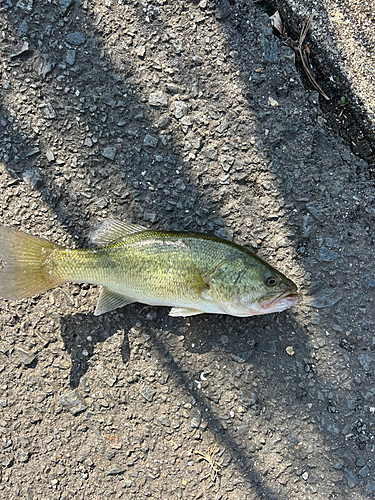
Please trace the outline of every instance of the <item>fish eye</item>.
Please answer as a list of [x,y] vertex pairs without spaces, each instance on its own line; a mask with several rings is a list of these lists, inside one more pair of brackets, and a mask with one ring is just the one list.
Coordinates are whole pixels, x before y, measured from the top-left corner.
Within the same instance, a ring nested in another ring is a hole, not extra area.
[[278,278],[272,275],[270,275],[265,278],[265,284],[268,286],[272,287],[276,286],[279,282]]

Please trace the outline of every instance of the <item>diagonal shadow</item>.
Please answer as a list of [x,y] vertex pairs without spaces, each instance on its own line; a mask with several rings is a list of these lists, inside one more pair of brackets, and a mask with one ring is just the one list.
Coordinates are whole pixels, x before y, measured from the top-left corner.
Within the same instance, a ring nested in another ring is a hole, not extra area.
[[[199,373],[189,370],[179,362],[176,349],[169,348],[168,335],[185,335],[184,350],[200,354],[214,350],[225,359],[233,359],[243,367],[245,373],[252,373],[253,369],[267,378],[267,384],[273,383],[274,398],[286,404],[285,398],[290,398],[290,407],[305,408],[308,401],[316,404],[317,395],[314,386],[316,382],[325,397],[318,396],[323,421],[334,431],[336,426],[334,413],[329,413],[329,408],[334,408],[335,402],[330,383],[314,371],[314,359],[310,359],[310,343],[301,326],[292,318],[288,317],[288,329],[293,332],[293,336],[283,334],[284,338],[281,342],[280,333],[284,332],[275,325],[275,315],[244,320],[233,318],[224,318],[226,339],[218,338],[217,318],[208,315],[200,318],[191,318],[189,322],[168,317],[165,308],[154,308],[137,305],[126,307],[123,313],[111,313],[101,318],[78,315],[61,317],[63,340],[72,360],[71,375],[72,387],[78,386],[81,378],[87,370],[87,363],[98,342],[104,342],[111,334],[118,333],[119,315],[124,334],[123,347],[127,353],[123,360],[126,366],[129,360],[129,340],[128,335],[129,327],[134,324],[134,318],[149,318],[141,328],[142,334],[150,338],[162,363],[161,368],[169,372],[175,385],[181,387],[187,395],[193,396],[204,420],[214,435],[218,444],[230,453],[245,479],[250,482],[254,491],[259,495],[268,494],[267,498],[286,498],[282,495],[275,495],[271,487],[264,484],[259,474],[253,467],[253,461],[256,456],[247,454],[242,447],[242,442],[233,430],[225,426],[217,405],[218,397],[214,389],[201,389],[195,382],[199,377]],[[270,429],[277,425],[277,415],[272,414],[272,406],[270,401],[262,403],[263,396],[260,388],[256,399],[253,395],[253,388],[250,383],[250,387],[242,386],[240,400],[255,420],[264,403],[270,413],[267,419]],[[279,373],[277,367],[269,359],[282,353],[290,342],[299,347],[297,357]],[[300,440],[296,435],[296,431],[290,430],[287,434],[289,446],[285,453],[285,460],[290,460],[291,456],[305,460],[306,451],[295,444]],[[294,379],[294,385],[298,385],[299,390],[288,395],[289,379]],[[70,334],[75,328],[80,334],[71,339]],[[360,445],[361,437],[353,435],[353,439],[357,439]],[[89,356],[83,358],[82,353],[85,349]],[[90,342],[85,341],[86,335],[90,335]],[[330,439],[322,438],[326,443],[330,443]],[[343,493],[341,498],[350,498]],[[336,460],[340,460],[341,451]]]
[[[268,486],[264,482],[256,471],[252,462],[233,435],[231,431],[223,427],[223,423],[213,412],[210,405],[211,401],[196,388],[189,377],[185,373],[181,366],[173,355],[172,355],[165,342],[161,341],[153,327],[151,328],[146,328],[146,331],[152,338],[153,343],[163,358],[169,361],[166,367],[171,375],[175,383],[183,387],[186,393],[193,396],[200,411],[203,419],[207,422],[209,427],[215,435],[218,445],[229,451],[241,473],[246,480],[251,483],[251,489],[261,498],[272,498],[281,500],[286,497],[282,494],[278,495]],[[246,401],[246,393],[242,398]]]
[[[109,204],[111,215],[120,214],[127,202],[131,200],[127,209],[127,213],[135,218],[142,218],[146,221],[152,222],[156,216],[156,223],[159,217],[163,214],[165,226],[179,228],[183,225],[192,229],[200,229],[199,218],[203,218],[209,222],[201,226],[205,229],[223,231],[222,226],[224,218],[219,209],[224,206],[225,192],[221,197],[217,196],[217,190],[225,188],[225,184],[221,185],[215,184],[212,188],[209,184],[199,185],[199,175],[195,178],[191,177],[194,160],[185,163],[181,160],[179,147],[174,145],[168,146],[168,155],[164,153],[169,159],[169,165],[173,165],[173,169],[181,171],[178,178],[170,177],[172,170],[170,166],[165,169],[162,161],[159,169],[158,162],[151,163],[150,157],[155,156],[155,150],[147,145],[139,150],[139,138],[130,137],[124,141],[127,147],[133,151],[133,157],[126,159],[127,151],[119,151],[116,160],[124,171],[119,172],[119,167],[113,165],[100,157],[100,150],[98,149],[92,159],[93,164],[89,166],[80,165],[71,169],[71,183],[77,173],[89,173],[90,169],[94,170],[96,176],[100,176],[100,169],[105,166],[104,174],[115,179],[111,184],[104,176],[99,184],[111,190],[114,183],[120,186],[126,185],[126,190],[130,191],[126,196],[125,201],[121,201],[121,191],[116,201]],[[76,188],[73,184],[70,189],[68,180],[61,189],[62,195],[68,204],[62,217],[64,223],[69,222],[68,231],[77,231],[73,228],[79,220],[80,232],[87,228],[86,215],[90,218],[98,216],[103,217],[109,212],[108,206],[99,211],[92,203],[86,203],[83,197],[76,193]],[[81,351],[84,338],[83,334],[75,339],[71,336],[76,329],[76,318],[72,317],[64,319],[62,328],[64,341],[69,349],[73,351],[72,358],[72,374],[73,386],[77,383],[81,375],[87,371],[87,363],[82,361]],[[118,316],[96,319],[88,317],[93,323],[87,325],[87,332],[96,331],[93,344],[102,341],[118,329],[123,320],[125,313]],[[155,205],[161,197],[154,196],[155,191],[146,192],[150,186],[155,187],[154,177],[159,177],[164,185],[164,196],[175,202],[169,206],[174,209],[167,211],[168,204],[166,201],[161,207]],[[123,99],[125,94],[129,95],[129,90],[136,91],[136,84],[129,84],[125,87],[122,82],[114,80],[114,85],[121,95],[117,98]],[[249,181],[242,185],[244,179],[238,179],[236,187],[241,195],[244,189],[255,192],[260,187]],[[138,119],[141,120],[144,132],[148,127],[153,133],[159,129],[155,127],[156,119],[152,120],[144,116]],[[123,108],[134,105],[140,108],[146,108],[137,95],[128,100]],[[52,189],[54,185],[54,176],[47,168],[43,178],[46,185]],[[241,217],[245,213],[254,209],[250,200],[245,210],[233,204],[238,211],[236,215]],[[221,97],[219,85],[212,84],[212,96],[213,101]],[[64,104],[78,107],[81,101],[73,95]],[[104,63],[112,72],[118,69],[115,64],[103,56]],[[239,232],[239,227],[234,226],[234,232],[240,241],[247,238],[247,234]],[[264,215],[264,207],[256,207],[255,217],[262,219]],[[94,49],[85,56],[97,63],[98,59]],[[141,199],[151,209],[138,211],[138,206]],[[177,375],[182,376],[179,366],[176,362],[173,366],[173,372]],[[87,83],[87,95],[91,95],[96,85]],[[221,118],[224,114],[223,108],[214,106],[216,112]],[[227,444],[233,448],[235,453],[241,453],[230,439]],[[151,116],[158,119],[162,117],[162,113],[157,112],[155,117],[152,110],[148,110]],[[227,325],[238,325],[237,320],[229,319]],[[186,219],[186,210],[192,210],[194,207],[194,215],[189,215]],[[213,325],[219,325],[220,319],[210,319]],[[186,189],[177,189],[181,184],[181,177]],[[203,398],[198,399],[203,408],[206,403]],[[93,348],[88,351],[87,361],[93,352]],[[194,336],[198,339],[199,327],[197,327]],[[47,192],[41,191],[42,196],[48,199]],[[107,146],[108,142],[102,141],[101,148]],[[164,346],[158,345],[158,349],[166,351]],[[107,77],[103,72],[103,86]],[[277,163],[276,153],[271,159]],[[182,383],[186,385],[187,380],[183,376]],[[64,134],[63,126],[58,132]],[[262,485],[262,481],[258,476],[257,481]],[[293,234],[289,236],[294,240],[296,236]],[[93,111],[93,113],[99,113],[101,109]],[[277,150],[277,142],[272,147]],[[176,188],[176,195],[172,194]],[[192,191],[186,194],[187,189]],[[69,134],[65,132],[68,140]],[[99,40],[100,34],[96,34]],[[146,174],[142,174],[146,168]],[[287,199],[288,193],[284,193]],[[137,306],[130,306],[137,309]],[[184,78],[189,79],[189,75]],[[91,122],[86,124],[91,126]],[[166,147],[162,147],[164,152]],[[90,162],[90,157],[86,160]],[[96,116],[93,123],[97,120]],[[162,172],[163,168],[167,171]],[[169,193],[165,194],[166,189]],[[213,210],[217,211],[213,214]]]
[[[188,329],[188,339],[183,348],[199,354],[213,350],[224,352],[225,357],[235,356],[239,363],[248,363],[243,352],[244,346],[250,350],[247,357],[256,349],[255,345],[260,341],[262,350],[271,348],[275,341],[271,336],[267,342],[262,341],[267,325],[273,324],[274,315],[258,319],[249,318],[245,321],[234,318],[228,318],[227,325],[232,331],[233,322],[237,334],[228,333],[228,348],[217,349],[217,318],[207,315],[200,318],[192,318],[189,323],[166,316],[166,308],[158,308],[155,314],[155,308],[141,305],[130,305],[121,313],[110,313],[102,317],[95,317],[90,314],[86,316],[77,314],[61,317],[61,332],[65,347],[71,357],[70,383],[72,388],[77,388],[88,368],[88,364],[97,344],[103,342],[118,331],[120,314],[124,337],[122,346],[124,366],[129,362],[129,345],[128,332],[134,323],[134,317],[151,317],[141,329],[143,333],[150,337],[164,368],[170,375],[175,385],[181,387],[187,395],[193,396],[204,420],[215,436],[218,445],[228,451],[245,480],[250,482],[252,491],[262,498],[287,499],[284,495],[275,494],[271,487],[266,485],[253,466],[252,461],[230,430],[226,429],[217,412],[212,412],[212,406],[215,396],[206,394],[194,386],[194,374],[187,372],[176,359],[175,354],[168,347],[168,342],[162,340],[163,335],[175,330],[177,335]],[[253,405],[251,410],[256,416],[260,411],[260,402],[251,401],[250,391],[243,389],[242,396],[244,406]],[[295,341],[299,346],[307,346],[304,332],[298,324],[291,320],[291,328],[296,329]],[[252,331],[251,348],[244,338],[253,326],[258,332]],[[307,347],[299,355],[307,359],[309,355]],[[253,356],[249,362],[254,361]]]

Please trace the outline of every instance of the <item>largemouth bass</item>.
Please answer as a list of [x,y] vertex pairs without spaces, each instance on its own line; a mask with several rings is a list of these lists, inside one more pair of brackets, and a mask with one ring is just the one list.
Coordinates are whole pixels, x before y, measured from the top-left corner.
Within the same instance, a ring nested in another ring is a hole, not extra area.
[[69,249],[44,239],[30,235],[8,227],[0,226],[0,258],[5,265],[0,274],[0,297],[11,300],[34,296],[66,282],[87,283],[103,286],[94,315],[99,315],[135,302],[158,306],[173,306],[169,315],[185,317],[203,313],[225,314],[242,317],[282,311],[298,302],[297,286],[266,262],[245,248],[229,241],[202,233],[152,230],[113,219],[108,219],[101,223],[90,235],[91,241],[97,245],[96,249]]

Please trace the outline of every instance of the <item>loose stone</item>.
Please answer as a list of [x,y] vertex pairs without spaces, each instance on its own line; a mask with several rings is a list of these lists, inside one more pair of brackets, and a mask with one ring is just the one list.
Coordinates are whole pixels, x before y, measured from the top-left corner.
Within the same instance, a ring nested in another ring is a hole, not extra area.
[[161,91],[157,91],[155,92],[150,94],[149,97],[149,103],[151,106],[158,107],[163,107],[168,105],[168,95]]
[[325,247],[321,247],[319,251],[317,256],[317,260],[321,262],[331,262],[339,258],[341,256],[336,252]]
[[318,309],[323,308],[330,307],[334,305],[339,301],[340,301],[342,296],[339,292],[334,290],[328,291],[323,291],[318,294],[307,302],[307,304]]
[[146,135],[143,142],[144,145],[149,147],[156,148],[158,141],[158,139],[157,138],[150,135],[151,134],[146,134]]
[[76,57],[76,50],[74,49],[68,49],[67,52],[66,58],[66,62],[70,65],[74,65]]
[[20,462],[24,463],[28,461],[29,457],[29,453],[21,449],[19,449],[16,454],[16,459]]
[[29,365],[33,362],[35,358],[35,354],[31,352],[25,350],[21,348],[16,348],[16,350],[22,363],[27,366],[28,365]]
[[55,160],[55,158],[54,153],[50,150],[48,149],[46,152],[46,157],[49,162],[51,162]]
[[76,415],[86,410],[88,406],[83,402],[83,398],[78,394],[77,390],[74,390],[60,397],[60,404],[74,415]]
[[368,288],[372,288],[375,287],[375,280],[370,276],[365,276],[363,279],[363,280],[365,284]]
[[147,385],[143,385],[140,390],[140,394],[144,397],[143,398],[149,402],[152,402],[153,399],[155,394],[156,394],[156,391],[149,386]]
[[360,468],[359,475],[362,479],[363,478],[367,477],[369,473],[369,468],[366,464],[361,470]]
[[164,415],[159,418],[158,417],[158,422],[162,425],[166,427],[170,427],[170,422],[169,418],[165,415]]
[[358,485],[358,479],[356,475],[349,469],[348,468],[344,468],[344,473],[348,482],[348,485],[351,489]]
[[[97,365],[97,374],[100,379],[104,382],[111,387],[112,387],[116,384],[117,378],[114,372],[103,362],[102,362]],[[108,205],[108,200],[107,203]]]
[[187,112],[188,111],[188,107],[186,103],[182,101],[176,101],[174,107],[174,114],[177,119],[181,119]]
[[107,475],[112,476],[121,474],[125,472],[125,468],[121,466],[116,465],[110,469],[107,473]]
[[85,43],[85,37],[82,33],[78,32],[74,32],[67,35],[67,42],[73,45],[78,46],[84,43]]
[[117,151],[116,148],[110,147],[106,147],[103,151],[101,155],[110,160],[114,160]]
[[363,353],[358,356],[358,359],[362,367],[363,367],[365,371],[369,371],[370,369],[370,365],[373,360],[373,359],[370,355]]

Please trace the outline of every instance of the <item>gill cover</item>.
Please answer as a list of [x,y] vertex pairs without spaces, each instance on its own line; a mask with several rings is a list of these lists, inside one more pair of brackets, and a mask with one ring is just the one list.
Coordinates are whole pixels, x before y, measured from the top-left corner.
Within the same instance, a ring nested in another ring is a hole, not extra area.
[[242,257],[237,255],[228,258],[219,264],[209,278],[207,282],[209,286],[212,299],[219,308],[225,313],[235,315],[243,312],[237,286],[240,281],[243,274],[247,269],[246,260]]

